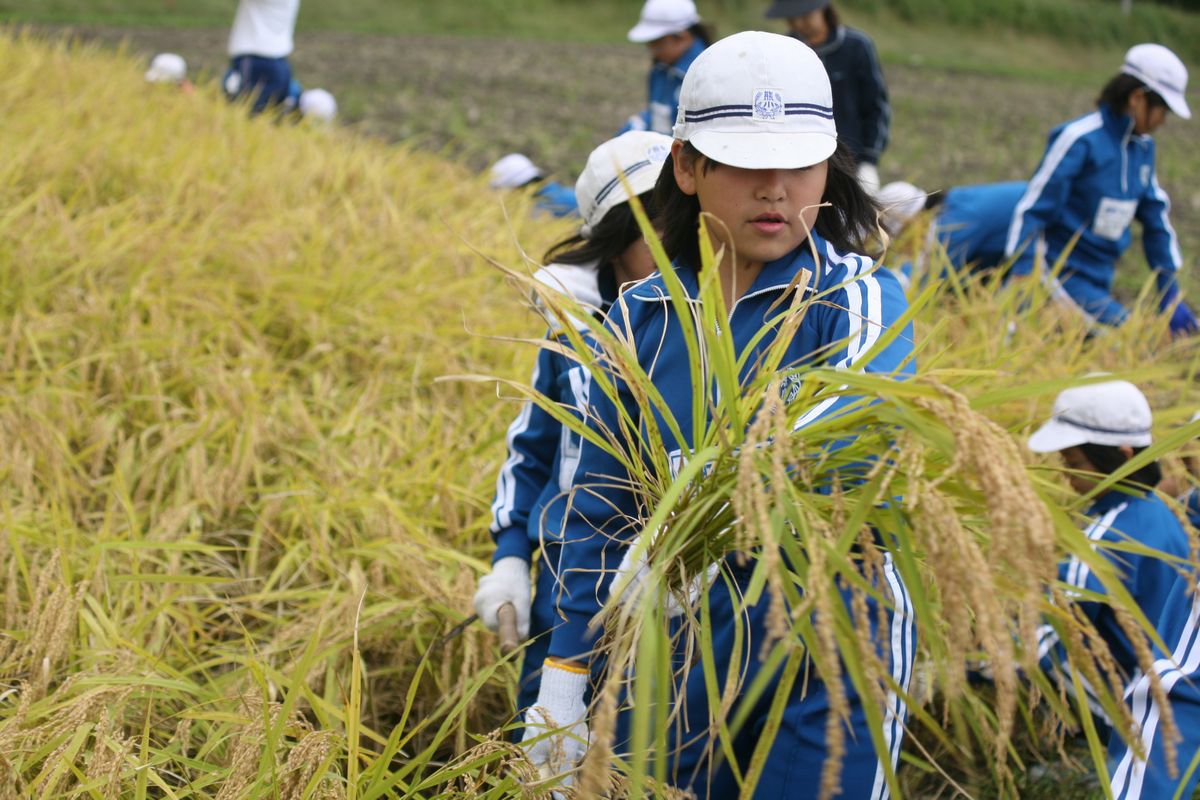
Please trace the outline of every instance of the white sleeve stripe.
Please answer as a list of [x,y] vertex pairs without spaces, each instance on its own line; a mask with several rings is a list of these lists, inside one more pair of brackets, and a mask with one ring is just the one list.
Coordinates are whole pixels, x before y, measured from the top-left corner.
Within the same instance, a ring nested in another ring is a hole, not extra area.
[[1051,177],[1076,141],[1085,135],[1102,127],[1104,119],[1098,111],[1084,117],[1069,125],[1060,133],[1015,209],[1009,230],[1005,253],[1008,257],[1014,254],[1021,243],[1020,236],[1022,231],[1024,216],[1040,197]]
[[[908,692],[914,666],[913,633],[913,610],[906,586],[896,571],[891,554],[885,553],[884,574],[892,592],[895,606],[892,613],[891,628],[891,644],[892,678],[903,691]],[[889,689],[886,702],[883,733],[893,773],[897,767],[907,712],[907,706],[902,696],[893,689]],[[871,800],[888,800],[890,793],[883,764],[879,762],[877,766]]]
[[[1116,519],[1128,506],[1128,502],[1123,502],[1106,513],[1086,529],[1086,536],[1091,541],[1098,541],[1110,530]],[[1072,556],[1066,582],[1070,585],[1079,588],[1085,588],[1091,567],[1076,557]]]
[[[1182,266],[1182,257],[1178,237],[1169,219],[1170,203],[1169,197],[1161,187],[1157,179],[1156,170],[1151,177],[1152,192],[1157,199],[1163,202],[1163,209],[1161,213],[1161,222],[1169,237],[1169,248],[1174,268],[1177,272]],[[1151,264],[1152,269],[1158,266]]]
[[[1153,665],[1153,671],[1159,675],[1164,692],[1169,692],[1176,682],[1185,675],[1193,675],[1200,667],[1200,640],[1197,636],[1197,623],[1200,616],[1200,596],[1193,600],[1191,611],[1171,659],[1160,659]],[[1140,738],[1148,758],[1151,752],[1161,712],[1157,704],[1150,695],[1151,678],[1144,673],[1130,688],[1127,692],[1135,720],[1140,723],[1141,731]],[[1140,797],[1144,783],[1145,761],[1135,758],[1133,748],[1127,748],[1113,775],[1110,786],[1117,800],[1135,800]]]
[[[506,436],[506,446],[509,456],[503,465],[497,479],[496,496],[491,508],[493,518],[489,531],[494,534],[512,525],[511,515],[515,507],[516,482],[513,472],[524,460],[524,454],[514,448],[515,438],[527,430],[532,416],[533,402],[527,399],[523,405],[521,411],[508,429]],[[535,363],[531,385],[537,387],[540,375],[540,363]]]

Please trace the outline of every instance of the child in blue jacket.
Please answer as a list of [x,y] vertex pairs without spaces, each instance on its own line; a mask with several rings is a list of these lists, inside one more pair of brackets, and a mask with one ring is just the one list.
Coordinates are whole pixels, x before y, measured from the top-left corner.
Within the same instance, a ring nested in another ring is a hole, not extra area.
[[[553,591],[567,487],[579,454],[579,441],[544,409],[528,400],[509,428],[507,438],[508,457],[499,473],[490,529],[496,543],[492,571],[480,579],[474,603],[482,623],[496,632],[500,606],[513,603],[521,639],[530,639],[524,650],[517,711],[529,708],[536,696],[538,675],[550,641],[548,633],[555,624]],[[592,152],[576,185],[577,202],[584,222],[580,232],[553,246],[545,256],[547,265],[534,278],[595,311],[596,317],[571,321],[584,336],[613,302],[621,285],[647,277],[655,268],[630,205],[628,192],[618,176],[618,168],[649,214],[654,212],[650,194],[672,140],[651,132],[631,132],[608,141]],[[532,378],[533,388],[553,401],[575,409],[587,403],[586,382],[577,363],[558,351],[542,348]],[[547,336],[569,344],[556,318],[547,316],[552,326]],[[536,591],[532,589],[530,571],[537,555]]]
[[[853,164],[837,138],[828,76],[814,52],[793,38],[748,31],[719,41],[699,56],[684,81],[671,158],[664,167],[658,187],[664,247],[688,296],[698,298],[698,215],[707,215],[714,248],[725,247],[718,278],[730,310],[727,331],[735,351],[744,354],[743,381],[754,377],[760,353],[779,335],[778,327],[763,327],[794,292],[821,293],[826,302],[812,304],[789,341],[782,369],[814,363],[887,374],[911,371],[912,331],[908,326],[871,360],[865,354],[905,314],[906,300],[895,278],[855,251],[860,237],[875,224],[875,207],[854,176]],[[554,629],[535,707],[526,715],[526,737],[544,736],[529,746],[529,757],[546,773],[563,773],[583,755],[587,732],[585,693],[597,634],[587,626],[606,598],[617,566],[633,537],[629,521],[642,515],[619,460],[585,439],[572,482],[576,491],[563,529],[559,610],[564,620]],[[705,677],[723,683],[731,669],[746,668],[746,682],[768,667],[759,658],[771,601],[767,596],[750,608],[744,663],[732,664],[736,595],[746,588],[751,568],[729,558],[720,565],[736,586],[717,580],[708,591],[715,674],[699,663],[677,689],[680,726],[670,732],[668,781],[705,799],[738,795],[732,766],[709,759],[724,748],[708,736],[709,714]],[[686,439],[677,442],[665,431],[664,447],[685,462],[691,453],[693,390],[682,326],[662,276],[654,276],[626,291],[605,325],[630,341]],[[825,761],[829,695],[819,679],[812,675],[793,688],[754,797],[816,798]],[[839,780],[845,797],[879,798],[888,796],[887,763],[880,762],[864,717],[864,698],[846,684],[850,708]],[[873,637],[891,642],[888,664],[895,684],[905,690],[911,674],[914,622],[905,588],[889,561],[885,570],[895,608],[869,611]],[[769,686],[759,699],[736,702],[730,716],[746,712],[747,722],[729,745],[744,772],[775,691]],[[891,765],[896,764],[906,711],[901,695],[892,691],[882,712]],[[587,423],[597,431],[619,431],[617,405],[601,391],[590,393]],[[820,402],[800,419],[801,424],[837,410],[848,398]],[[626,388],[618,400],[636,424],[642,412]],[[805,269],[811,274],[807,286],[795,282]]]
[[1193,595],[1190,577],[1180,575],[1173,582],[1156,627],[1167,649],[1154,646],[1153,671],[1166,695],[1177,738],[1168,736],[1164,723],[1163,709],[1153,694],[1151,676],[1140,672],[1126,692],[1125,700],[1133,716],[1139,742],[1145,757],[1141,758],[1132,746],[1119,737],[1112,737],[1109,744],[1110,789],[1115,800],[1158,800],[1162,798],[1192,798],[1200,781],[1200,667],[1200,597]]
[[891,236],[896,237],[910,220],[922,211],[932,211],[933,217],[925,246],[918,256],[917,264],[905,263],[899,269],[908,278],[926,266],[930,246],[935,240],[945,249],[950,267],[957,271],[965,270],[982,271],[997,267],[1005,261],[1005,244],[1014,209],[1028,186],[1023,182],[1011,182],[965,185],[927,194],[908,182],[893,182],[884,186],[876,196],[881,208],[881,223]]
[[629,41],[646,45],[652,57],[652,63],[648,78],[648,104],[643,110],[631,116],[621,129],[621,133],[631,130],[649,130],[670,136],[675,120],[680,89],[685,75],[693,61],[713,40],[713,33],[701,20],[693,0],[646,0],[638,22],[628,33]]
[[[1081,313],[1090,325],[1119,326],[1127,318],[1127,310],[1110,295],[1116,264],[1131,242],[1130,226],[1135,218],[1141,223],[1145,256],[1158,285],[1160,310],[1170,313],[1169,327],[1172,334],[1195,333],[1198,328],[1196,317],[1180,297],[1176,276],[1182,262],[1178,239],[1169,219],[1170,199],[1157,181],[1154,133],[1165,121],[1169,110],[1187,120],[1191,115],[1184,95],[1188,71],[1176,55],[1159,44],[1141,44],[1129,49],[1119,73],[1103,88],[1096,111],[1060,126],[1051,132],[1046,153],[1014,212],[1006,244],[1006,255],[1015,257],[1012,275],[1028,275],[1035,270],[1035,260],[1041,261],[1042,278],[1049,283],[1056,298]],[[1045,273],[1069,249],[1064,268],[1056,278]]]
[[[1085,532],[1090,540],[1107,545],[1101,553],[1112,562],[1125,589],[1152,623],[1162,615],[1181,562],[1189,558],[1189,538],[1176,516],[1153,490],[1163,476],[1157,461],[1149,463],[1094,499],[1085,514],[1091,521]],[[1152,414],[1147,400],[1137,387],[1127,381],[1106,381],[1066,389],[1056,398],[1052,418],[1030,437],[1029,448],[1040,453],[1058,452],[1070,472],[1067,477],[1073,489],[1084,495],[1151,443]],[[1135,650],[1108,604],[1086,601],[1079,604],[1109,648],[1120,674],[1116,677],[1122,685],[1128,682],[1139,668]],[[1074,557],[1059,566],[1059,579],[1069,586],[1099,594],[1108,592],[1086,563]],[[1069,671],[1057,633],[1047,625],[1038,634],[1043,667],[1052,674]],[[1131,543],[1152,549],[1157,555],[1130,551],[1120,546]]]

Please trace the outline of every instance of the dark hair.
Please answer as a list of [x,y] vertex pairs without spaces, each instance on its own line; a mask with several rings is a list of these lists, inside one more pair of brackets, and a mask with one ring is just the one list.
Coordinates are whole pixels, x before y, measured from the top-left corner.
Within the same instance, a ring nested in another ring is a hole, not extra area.
[[825,21],[831,35],[835,33],[840,24],[840,17],[833,5],[831,3],[824,8],[824,15]]
[[706,47],[714,43],[717,39],[716,30],[715,26],[710,23],[702,22],[697,22],[688,28],[688,32],[694,37],[702,41]]
[[928,193],[925,200],[924,209],[929,210],[934,209],[940,206],[944,203],[946,192],[941,190],[935,190]]
[[[828,175],[822,201],[831,205],[820,210],[814,228],[815,232],[842,251],[862,252],[867,236],[876,230],[879,208],[857,180],[853,160],[844,144],[839,142],[836,150],[828,161]],[[697,196],[683,193],[675,180],[673,155],[667,158],[655,187],[654,198],[661,215],[663,246],[669,258],[693,269],[698,268],[700,260],[698,236],[700,205]],[[692,159],[703,156],[690,142],[684,142],[683,153]],[[703,172],[721,168],[720,163],[704,156]]]
[[[1101,445],[1089,443],[1078,445],[1083,453],[1100,474],[1111,475],[1126,463],[1128,459],[1117,446]],[[1123,479],[1118,483],[1129,488],[1142,489],[1153,488],[1162,480],[1163,474],[1158,461],[1153,461]],[[1146,449],[1145,447],[1134,447],[1132,455],[1136,455]]]
[[[625,201],[610,209],[586,238],[579,233],[569,236],[550,247],[543,259],[545,264],[555,263],[573,265],[597,264],[600,274],[601,295],[607,302],[616,298],[616,283],[613,274],[612,261],[643,235],[630,203]],[[648,217],[653,220],[656,214],[653,191],[647,191],[638,197]]]
[[1106,106],[1115,114],[1126,114],[1130,97],[1136,90],[1146,88],[1147,100],[1151,107],[1167,105],[1160,95],[1148,89],[1143,81],[1131,75],[1120,73],[1109,80],[1103,88],[1100,95],[1097,99],[1097,106]]

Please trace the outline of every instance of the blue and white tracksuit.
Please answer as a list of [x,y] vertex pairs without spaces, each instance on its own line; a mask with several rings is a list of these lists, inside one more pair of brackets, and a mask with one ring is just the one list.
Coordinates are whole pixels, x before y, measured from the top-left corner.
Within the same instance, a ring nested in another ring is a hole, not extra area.
[[[1152,492],[1126,492],[1114,488],[1101,496],[1088,509],[1087,516],[1093,521],[1084,531],[1090,540],[1119,547],[1123,544],[1135,543],[1174,558],[1187,559],[1190,551],[1188,536],[1170,508]],[[1102,553],[1114,566],[1124,587],[1150,622],[1155,622],[1167,606],[1169,593],[1178,576],[1179,563],[1150,555],[1106,547]],[[1108,604],[1081,601],[1080,606],[1105,642],[1121,672],[1121,682],[1127,681],[1138,669],[1136,652]],[[1099,594],[1106,594],[1104,586],[1086,563],[1074,556],[1059,566],[1059,579],[1069,586]],[[1043,668],[1052,673],[1069,671],[1064,649],[1051,626],[1044,626],[1039,632],[1039,655]]]
[[1074,235],[1080,234],[1057,281],[1047,275],[1056,298],[1080,311],[1090,323],[1121,325],[1128,313],[1111,295],[1115,264],[1131,243],[1130,225],[1135,218],[1141,223],[1145,254],[1162,294],[1178,293],[1175,276],[1183,263],[1177,237],[1169,221],[1170,200],[1159,184],[1155,173],[1155,144],[1152,137],[1133,133],[1134,119],[1102,105],[1098,110],[1052,130],[1046,153],[1014,212],[1006,244],[1006,255],[1018,254],[1011,274],[1030,274],[1037,252],[1044,249],[1044,263],[1051,268],[1068,248]]
[[1116,800],[1155,800],[1178,797],[1190,800],[1196,790],[1200,772],[1194,761],[1200,753],[1200,597],[1191,596],[1188,577],[1176,576],[1156,627],[1166,646],[1166,650],[1155,647],[1153,668],[1166,694],[1180,740],[1176,742],[1175,778],[1171,773],[1162,721],[1162,709],[1151,693],[1151,679],[1145,674],[1137,675],[1126,691],[1125,699],[1130,708],[1147,758],[1143,762],[1120,737],[1113,736],[1108,746],[1111,792]]
[[691,47],[672,65],[655,61],[650,70],[648,80],[648,104],[646,108],[630,117],[617,135],[633,130],[648,130],[671,136],[676,119],[680,90],[687,71],[691,64],[705,48],[707,43],[697,37]]
[[[903,291],[890,272],[872,269],[869,257],[841,254],[814,233],[813,240],[822,262],[815,266],[808,241],[784,258],[766,264],[750,288],[732,307],[727,328],[734,350],[743,356],[743,382],[757,370],[758,356],[775,339],[777,328],[752,341],[779,314],[792,280],[802,268],[812,270],[811,288],[827,301],[811,304],[788,348],[782,368],[818,363],[885,374],[911,372],[912,330],[908,327],[868,363],[864,354],[907,311]],[[584,440],[573,482],[576,491],[564,526],[560,568],[562,622],[552,631],[550,656],[587,661],[598,635],[587,626],[607,597],[614,571],[636,530],[630,522],[643,514],[633,494],[621,484],[625,472],[617,458]],[[626,291],[610,313],[606,326],[631,338],[641,367],[650,375],[686,438],[692,431],[693,389],[684,335],[662,276],[654,276]],[[819,680],[809,677],[806,686],[794,688],[755,797],[816,797],[826,754],[827,692]],[[732,773],[727,764],[709,766],[705,731],[709,715],[703,667],[696,665],[676,695],[688,708],[679,718],[695,728],[673,730],[668,779],[704,798],[731,797]],[[886,798],[885,769],[876,754],[862,714],[862,701],[850,684],[845,686],[852,709],[841,778],[844,797]],[[877,641],[891,641],[892,675],[903,688],[911,678],[915,625],[906,589],[890,566],[887,575],[896,608],[881,624],[873,610],[869,618],[889,629],[875,632]],[[728,586],[719,579],[708,592],[718,681],[725,679],[736,628]],[[764,667],[758,659],[770,600],[766,596],[749,611],[743,646],[752,672]],[[772,694],[769,689],[731,745],[743,768],[758,739]],[[617,405],[604,392],[590,391],[587,420],[595,430],[619,430]],[[906,708],[899,697],[890,696],[884,735],[890,745],[893,765],[898,754]],[[824,400],[800,419],[802,425],[853,402],[849,397]],[[676,273],[690,297],[698,297],[697,274],[688,267],[676,267]],[[618,382],[619,401],[636,422],[641,413],[629,390]],[[659,424],[669,452],[691,453],[692,441],[674,441],[668,428]],[[749,573],[730,558],[727,569],[740,590],[745,588]]]
[[[507,457],[498,476],[490,530],[496,544],[493,562],[512,555],[531,563],[540,548],[539,567],[530,615],[530,639],[524,649],[517,708],[519,712],[533,705],[537,698],[540,672],[550,641],[549,632],[555,624],[555,577],[567,487],[579,453],[579,436],[572,434],[539,405],[527,400],[507,432]],[[580,409],[588,400],[578,363],[564,354],[541,348],[531,380],[534,389],[552,401],[570,408]],[[538,272],[535,278],[559,291],[571,295],[578,303],[599,309],[602,305],[597,269],[589,266],[551,265]],[[553,320],[548,336],[570,346],[565,332],[555,329],[558,320]],[[595,320],[571,320],[592,346],[586,332]]]
[[554,181],[548,181],[538,186],[534,194],[535,204],[534,208],[535,214],[547,214],[559,218],[578,214],[578,205],[576,196],[573,188]]

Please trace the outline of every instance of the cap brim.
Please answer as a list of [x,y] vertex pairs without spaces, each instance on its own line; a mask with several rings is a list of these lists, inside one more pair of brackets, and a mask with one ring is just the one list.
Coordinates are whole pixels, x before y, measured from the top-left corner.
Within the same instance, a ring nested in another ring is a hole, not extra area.
[[699,17],[693,19],[680,21],[673,24],[668,24],[661,22],[640,22],[631,29],[627,35],[628,40],[635,43],[647,43],[669,35],[681,33],[700,21]]
[[829,158],[837,148],[837,138],[826,133],[757,131],[751,132],[727,132],[708,130],[695,132],[688,140],[703,155],[721,164],[748,169],[792,169],[812,166]]
[[1035,453],[1047,453],[1056,452],[1086,443],[1088,439],[1087,433],[1078,428],[1063,423],[1055,419],[1051,419],[1040,427],[1028,440],[1028,448]]
[[1185,98],[1179,93],[1166,91],[1168,92],[1159,92],[1171,111],[1179,117],[1186,120],[1191,118],[1191,112]]

